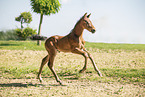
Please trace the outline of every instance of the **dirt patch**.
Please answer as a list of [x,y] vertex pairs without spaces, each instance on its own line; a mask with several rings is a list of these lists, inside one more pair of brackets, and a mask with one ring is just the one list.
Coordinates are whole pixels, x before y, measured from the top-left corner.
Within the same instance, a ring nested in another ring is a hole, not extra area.
[[58,97],[78,97],[76,96],[83,97],[96,97],[100,96],[104,97],[109,96],[123,96],[128,97],[139,96],[144,97],[145,95],[145,91],[144,87],[141,87],[137,85],[129,84],[121,84],[116,82],[112,83],[101,83],[94,81],[88,81],[70,80],[65,80],[64,83],[66,85],[61,86],[57,83],[51,78],[44,78],[45,82],[44,81],[41,85],[37,79],[0,79],[0,85],[1,93],[0,91],[2,97],[6,97],[11,96],[11,97],[18,96],[22,97],[23,96],[45,96],[49,97],[53,96]]

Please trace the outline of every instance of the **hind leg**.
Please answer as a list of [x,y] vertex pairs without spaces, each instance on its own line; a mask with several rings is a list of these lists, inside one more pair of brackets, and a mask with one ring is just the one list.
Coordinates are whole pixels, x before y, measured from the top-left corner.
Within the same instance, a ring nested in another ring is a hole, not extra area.
[[48,55],[42,59],[42,61],[39,71],[37,78],[41,81],[39,82],[42,82],[42,80],[41,76],[42,70],[44,66],[48,61],[49,60],[49,56]]
[[54,69],[53,64],[54,60],[54,56],[51,56],[51,57],[48,63],[48,66],[53,74],[57,82],[59,82],[60,85],[62,85],[62,83]]
[[53,65],[54,61],[57,51],[55,48],[56,47],[52,47],[50,52],[49,55],[50,53],[50,58],[48,64],[49,69],[50,69],[54,76],[57,82],[59,82],[60,85],[62,85],[62,83],[54,69]]

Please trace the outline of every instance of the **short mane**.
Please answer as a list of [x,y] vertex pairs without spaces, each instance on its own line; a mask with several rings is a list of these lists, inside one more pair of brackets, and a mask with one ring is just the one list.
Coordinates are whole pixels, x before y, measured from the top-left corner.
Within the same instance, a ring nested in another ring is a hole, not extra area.
[[75,28],[77,24],[79,24],[82,19],[84,16],[82,16],[76,23],[74,27]]

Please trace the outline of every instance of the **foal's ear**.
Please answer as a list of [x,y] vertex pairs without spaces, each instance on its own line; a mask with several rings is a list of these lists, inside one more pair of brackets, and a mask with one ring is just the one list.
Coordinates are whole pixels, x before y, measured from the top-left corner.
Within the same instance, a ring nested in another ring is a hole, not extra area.
[[83,17],[85,17],[87,14],[87,12],[86,12]]
[[91,14],[91,13],[86,17],[89,18]]

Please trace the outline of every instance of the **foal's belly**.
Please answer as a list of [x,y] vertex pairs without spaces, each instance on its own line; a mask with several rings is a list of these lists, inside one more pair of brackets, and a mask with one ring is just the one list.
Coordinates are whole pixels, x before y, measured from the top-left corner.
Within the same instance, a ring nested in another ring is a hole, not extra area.
[[71,52],[71,47],[67,37],[63,37],[57,41],[57,48],[59,51],[66,52]]

